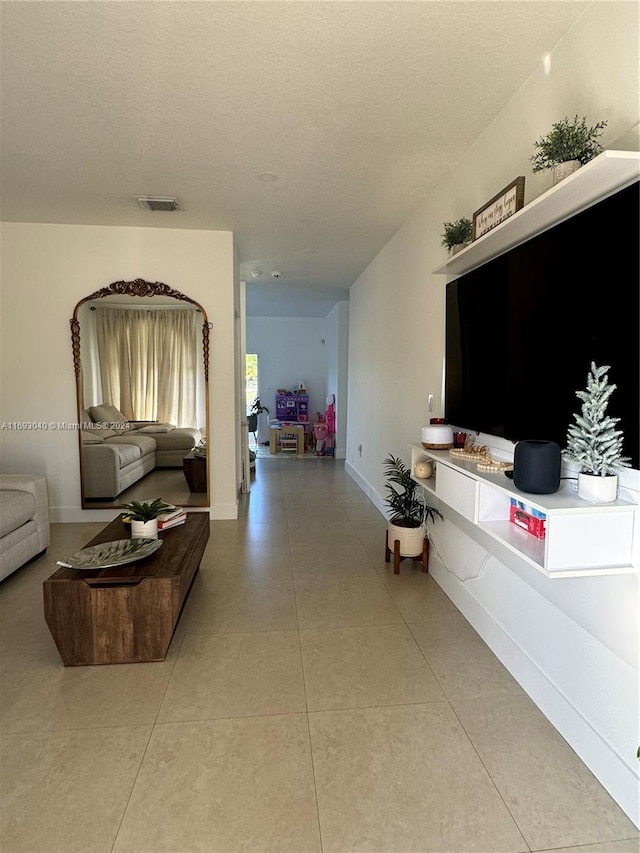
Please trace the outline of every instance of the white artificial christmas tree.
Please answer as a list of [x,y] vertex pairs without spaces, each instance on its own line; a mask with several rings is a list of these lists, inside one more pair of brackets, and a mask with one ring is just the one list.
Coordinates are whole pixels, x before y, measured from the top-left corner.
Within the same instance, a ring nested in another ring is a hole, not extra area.
[[574,414],[575,423],[568,428],[566,449],[563,454],[566,460],[579,464],[582,473],[603,477],[613,475],[621,468],[630,467],[631,460],[622,454],[622,431],[614,428],[620,419],[611,417],[605,414],[610,397],[617,385],[609,385],[607,372],[610,366],[597,367],[592,361],[587,383],[586,390],[576,392],[576,396],[583,401],[581,414]]

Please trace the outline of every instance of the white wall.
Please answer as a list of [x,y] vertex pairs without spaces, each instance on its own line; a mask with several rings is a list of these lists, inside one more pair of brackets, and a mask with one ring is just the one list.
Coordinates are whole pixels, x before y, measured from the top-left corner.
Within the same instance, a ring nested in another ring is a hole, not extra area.
[[[420,427],[442,412],[445,277],[430,273],[447,257],[440,244],[443,222],[471,214],[518,175],[526,175],[525,203],[551,187],[550,174],[532,175],[530,160],[534,141],[564,115],[587,115],[592,122],[607,118],[604,147],[612,147],[639,122],[638,4],[607,2],[589,4],[582,18],[488,128],[455,169],[384,248],[350,289],[349,409],[347,435],[347,469],[381,507],[382,461],[388,451],[409,459],[409,443],[420,441]],[[638,698],[638,575],[548,580],[506,553],[490,559],[481,575],[468,583],[458,578],[456,562],[471,542],[463,526],[448,522],[436,524],[434,555],[429,570],[630,817],[639,824],[637,747],[640,742]],[[427,394],[436,395],[435,411],[427,412]]]
[[[3,223],[1,275],[2,301],[1,335],[2,422],[76,422],[76,403],[69,321],[78,300],[114,281],[140,278],[169,284],[201,303],[213,325],[210,340],[210,389],[211,517],[232,518],[237,516],[236,423],[234,412],[234,320],[233,299],[234,277],[233,239],[231,233],[172,229],[9,223]],[[47,476],[53,521],[94,520],[113,517],[113,511],[81,510],[77,438],[73,431],[51,430],[11,431],[0,432],[0,469],[6,472],[43,473]]]
[[[326,405],[327,366],[326,323],[325,318],[255,317],[247,317],[246,326],[247,352],[258,354],[259,394],[262,404],[270,410],[270,418],[275,418],[275,396],[278,388],[293,389],[302,380],[309,396],[309,417],[312,424],[317,411],[325,412]],[[261,418],[259,440],[268,440],[268,418]]]

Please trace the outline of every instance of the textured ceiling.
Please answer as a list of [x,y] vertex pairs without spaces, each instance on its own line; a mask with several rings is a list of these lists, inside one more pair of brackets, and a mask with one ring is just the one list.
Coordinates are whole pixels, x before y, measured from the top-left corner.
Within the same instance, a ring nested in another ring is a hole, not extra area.
[[[589,4],[567,0],[459,0],[392,2],[336,0],[164,2],[160,0],[20,2],[1,1],[1,201],[4,220],[232,230],[236,235],[241,277],[247,280],[249,314],[324,316],[428,193],[457,162]],[[179,196],[181,213],[149,213],[138,208],[135,195]],[[276,182],[259,179],[264,171],[277,174]]]

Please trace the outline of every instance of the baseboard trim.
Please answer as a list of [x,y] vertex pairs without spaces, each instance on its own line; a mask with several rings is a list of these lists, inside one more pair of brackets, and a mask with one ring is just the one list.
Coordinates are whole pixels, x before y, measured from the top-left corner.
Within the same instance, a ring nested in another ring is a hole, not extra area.
[[[91,509],[85,510],[79,507],[49,507],[49,519],[50,523],[109,522],[115,519],[122,510],[118,508],[108,509]],[[209,507],[185,507],[186,511],[208,511],[211,520],[234,520],[238,518],[238,505],[233,503],[213,504]]]

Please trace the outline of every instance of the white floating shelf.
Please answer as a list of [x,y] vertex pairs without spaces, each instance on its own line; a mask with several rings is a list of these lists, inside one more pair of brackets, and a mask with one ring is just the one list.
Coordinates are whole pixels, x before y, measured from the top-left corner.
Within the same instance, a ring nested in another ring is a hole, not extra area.
[[503,254],[507,251],[640,179],[640,152],[607,150],[583,166],[570,176],[526,205],[522,209],[437,267],[433,272],[456,278]]

